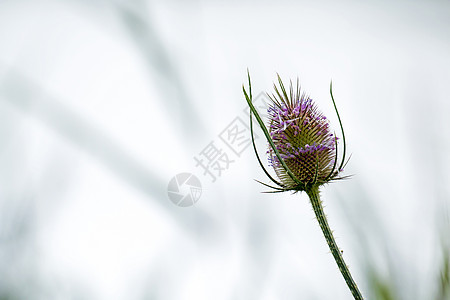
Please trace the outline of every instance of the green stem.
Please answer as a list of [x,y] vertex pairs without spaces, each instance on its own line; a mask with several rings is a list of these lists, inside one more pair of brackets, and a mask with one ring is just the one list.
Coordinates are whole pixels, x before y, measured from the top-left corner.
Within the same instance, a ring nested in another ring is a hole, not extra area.
[[344,278],[350,290],[353,295],[354,299],[359,300],[363,300],[363,297],[351,275],[351,274],[336,243],[324,212],[321,200],[320,199],[319,190],[317,186],[315,186],[305,191],[309,197],[314,211],[317,219],[321,228],[330,250],[338,266],[340,271]]

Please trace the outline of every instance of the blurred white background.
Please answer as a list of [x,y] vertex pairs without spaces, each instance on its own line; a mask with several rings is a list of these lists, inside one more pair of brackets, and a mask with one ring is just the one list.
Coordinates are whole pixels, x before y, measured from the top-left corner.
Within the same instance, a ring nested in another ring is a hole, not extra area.
[[[352,299],[330,253],[305,194],[261,194],[268,189],[252,179],[267,181],[250,147],[239,156],[228,150],[219,135],[237,116],[248,124],[241,84],[246,83],[246,68],[251,71],[254,95],[271,90],[277,72],[286,80],[299,78],[302,86],[339,131],[329,94],[330,79],[345,130],[351,159],[344,173],[354,177],[322,188],[328,218],[356,281],[368,299],[440,299],[442,259],[448,254],[450,186],[450,117],[450,3],[446,1],[315,1],[176,1],[116,0],[15,1],[0,0],[0,299],[197,299]],[[195,206],[178,207],[169,200],[166,189],[171,178],[182,171],[195,174],[202,182],[203,193]],[[194,160],[211,141],[234,161],[213,181]],[[262,137],[257,141],[262,155],[266,151]],[[379,290],[385,287],[391,295],[381,298]]]

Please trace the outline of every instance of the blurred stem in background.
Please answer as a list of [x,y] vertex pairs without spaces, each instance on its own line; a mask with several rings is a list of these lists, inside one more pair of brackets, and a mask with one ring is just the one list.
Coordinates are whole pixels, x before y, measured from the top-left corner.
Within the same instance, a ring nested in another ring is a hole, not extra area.
[[[450,222],[447,214],[445,216],[443,224],[440,229],[441,237],[440,242],[441,240],[441,265],[440,274],[439,279],[440,277],[440,283],[437,297],[435,298],[438,300],[446,300],[450,299]],[[444,211],[448,213],[448,209],[446,205]]]
[[442,248],[443,252],[443,256],[442,267],[440,275],[440,287],[438,295],[437,300],[443,300],[450,299],[450,251],[448,248],[444,247]]

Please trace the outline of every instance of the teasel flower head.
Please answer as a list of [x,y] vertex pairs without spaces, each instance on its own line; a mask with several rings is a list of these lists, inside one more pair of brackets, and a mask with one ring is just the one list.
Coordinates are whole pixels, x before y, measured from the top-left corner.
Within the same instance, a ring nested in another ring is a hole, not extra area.
[[[279,75],[278,78],[279,87],[274,84],[274,94],[267,94],[271,101],[268,110],[268,120],[267,127],[252,104],[250,76],[249,80],[249,95],[244,88],[244,93],[251,110],[250,119],[253,145],[259,162],[266,174],[278,187],[275,187],[259,182],[274,189],[278,192],[289,191],[307,191],[334,180],[345,178],[339,175],[345,165],[345,136],[332,92],[332,87],[330,83],[330,94],[341,126],[344,148],[342,160],[338,167],[338,137],[331,131],[329,121],[318,109],[312,99],[301,92],[298,79],[295,88],[290,81],[289,91],[286,89]],[[254,143],[252,114],[254,114],[269,143],[268,156],[269,164],[273,168],[279,180],[274,179],[266,170],[261,162]]]

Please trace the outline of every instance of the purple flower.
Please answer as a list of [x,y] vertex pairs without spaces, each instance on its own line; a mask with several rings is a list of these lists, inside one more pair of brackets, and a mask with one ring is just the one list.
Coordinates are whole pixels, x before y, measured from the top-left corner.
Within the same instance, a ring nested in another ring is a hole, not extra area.
[[[263,130],[269,143],[268,156],[269,165],[273,167],[279,181],[272,178],[262,165],[264,170],[271,180],[281,187],[274,187],[279,191],[307,191],[330,181],[343,178],[338,176],[344,165],[345,155],[345,137],[342,130],[344,145],[344,152],[341,164],[337,168],[337,143],[338,139],[330,129],[330,124],[328,120],[319,110],[311,98],[300,91],[298,79],[295,89],[290,81],[289,91],[286,90],[280,77],[278,76],[279,87],[274,85],[275,92],[271,95],[267,94],[271,101],[268,110],[268,123],[266,128],[258,115],[251,102],[251,97],[246,94],[247,100]],[[330,85],[331,96],[340,123],[340,118],[336,108]]]

